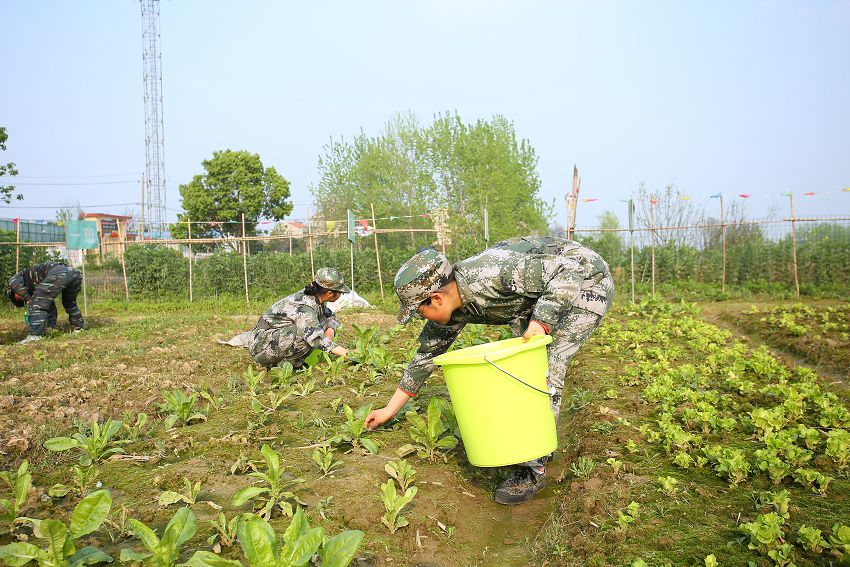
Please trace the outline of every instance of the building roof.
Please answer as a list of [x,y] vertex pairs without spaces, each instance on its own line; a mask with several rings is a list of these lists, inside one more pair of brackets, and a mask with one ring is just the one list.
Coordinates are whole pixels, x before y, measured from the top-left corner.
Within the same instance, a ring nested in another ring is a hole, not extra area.
[[133,217],[128,216],[100,213],[82,213],[81,218],[104,218],[125,220],[129,220]]

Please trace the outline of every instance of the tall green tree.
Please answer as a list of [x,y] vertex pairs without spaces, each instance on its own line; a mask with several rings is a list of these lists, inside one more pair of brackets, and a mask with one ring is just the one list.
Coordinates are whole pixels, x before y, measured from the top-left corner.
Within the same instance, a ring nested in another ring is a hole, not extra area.
[[[4,185],[0,181],[0,201],[7,204],[11,203],[15,187],[14,185]],[[0,178],[7,176],[13,177],[18,175],[18,171],[14,163],[10,162],[6,164],[0,164]],[[6,151],[6,142],[9,138],[5,127],[0,127],[0,151]],[[18,194],[14,196],[19,200],[23,199],[23,194]]]
[[[245,217],[245,235],[256,235],[256,225],[259,218],[282,220],[293,210],[290,199],[290,183],[271,166],[265,168],[259,155],[243,151],[227,150],[214,152],[212,158],[201,162],[206,173],[195,175],[191,182],[180,185],[181,204],[185,212],[178,215],[178,222],[171,225],[172,236],[186,239],[188,231],[186,221],[192,220],[192,237],[242,236],[242,213]],[[195,225],[194,222],[215,223]]]

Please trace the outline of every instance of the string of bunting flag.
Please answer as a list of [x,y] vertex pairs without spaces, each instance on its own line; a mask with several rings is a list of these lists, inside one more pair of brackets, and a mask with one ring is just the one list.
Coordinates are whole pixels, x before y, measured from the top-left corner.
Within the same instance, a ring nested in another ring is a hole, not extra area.
[[[792,192],[784,192],[780,193],[739,193],[732,196],[744,199],[749,199],[755,197],[769,197],[774,196],[792,197]],[[823,196],[844,193],[850,193],[850,187],[832,191],[810,191],[799,193],[800,195],[808,197]],[[677,196],[677,200],[685,201],[714,199],[719,198],[725,195],[720,192],[704,197],[695,197],[688,195],[683,195]],[[580,200],[584,203],[590,203],[600,201],[600,198],[592,197],[585,197]],[[656,205],[659,201],[657,194],[649,194],[649,202]],[[618,198],[617,201],[627,203],[633,199]]]

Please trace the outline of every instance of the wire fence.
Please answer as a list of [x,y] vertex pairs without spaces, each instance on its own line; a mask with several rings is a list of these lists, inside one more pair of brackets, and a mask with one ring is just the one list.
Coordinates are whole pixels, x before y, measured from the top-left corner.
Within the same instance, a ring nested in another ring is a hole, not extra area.
[[[337,268],[357,291],[387,293],[398,267],[422,247],[435,246],[456,261],[482,251],[481,243],[453,241],[442,220],[419,215],[357,221],[354,243],[349,242],[347,222],[327,221],[244,237],[224,235],[214,237],[149,240],[110,239],[86,256],[88,294],[95,298],[118,298],[183,297],[189,300],[220,296],[269,297],[285,295],[309,282],[317,269],[326,266]],[[610,265],[620,293],[655,293],[658,284],[701,285],[709,292],[724,293],[728,286],[758,292],[779,292],[795,296],[828,293],[845,294],[850,284],[850,216],[770,219],[677,226],[642,227],[633,229],[575,228],[572,236],[600,253]],[[63,241],[24,241],[14,233],[0,232],[0,274],[6,281],[16,270],[49,258],[63,258],[78,266],[83,261],[79,251],[68,251]]]

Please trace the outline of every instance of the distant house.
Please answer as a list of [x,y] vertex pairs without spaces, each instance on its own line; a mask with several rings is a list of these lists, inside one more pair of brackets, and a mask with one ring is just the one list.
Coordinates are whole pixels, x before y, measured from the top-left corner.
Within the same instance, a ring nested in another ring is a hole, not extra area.
[[[132,217],[120,215],[100,213],[83,213],[79,216],[81,220],[92,220],[97,222],[97,229],[100,245],[97,251],[99,260],[107,259],[111,257],[120,258],[123,253],[123,247],[120,243],[130,240],[136,240],[137,234],[127,232],[127,227]],[[87,254],[94,253],[95,250],[86,251]]]
[[307,233],[307,225],[302,222],[294,220],[284,221],[284,229],[283,234],[287,236],[301,236]]

